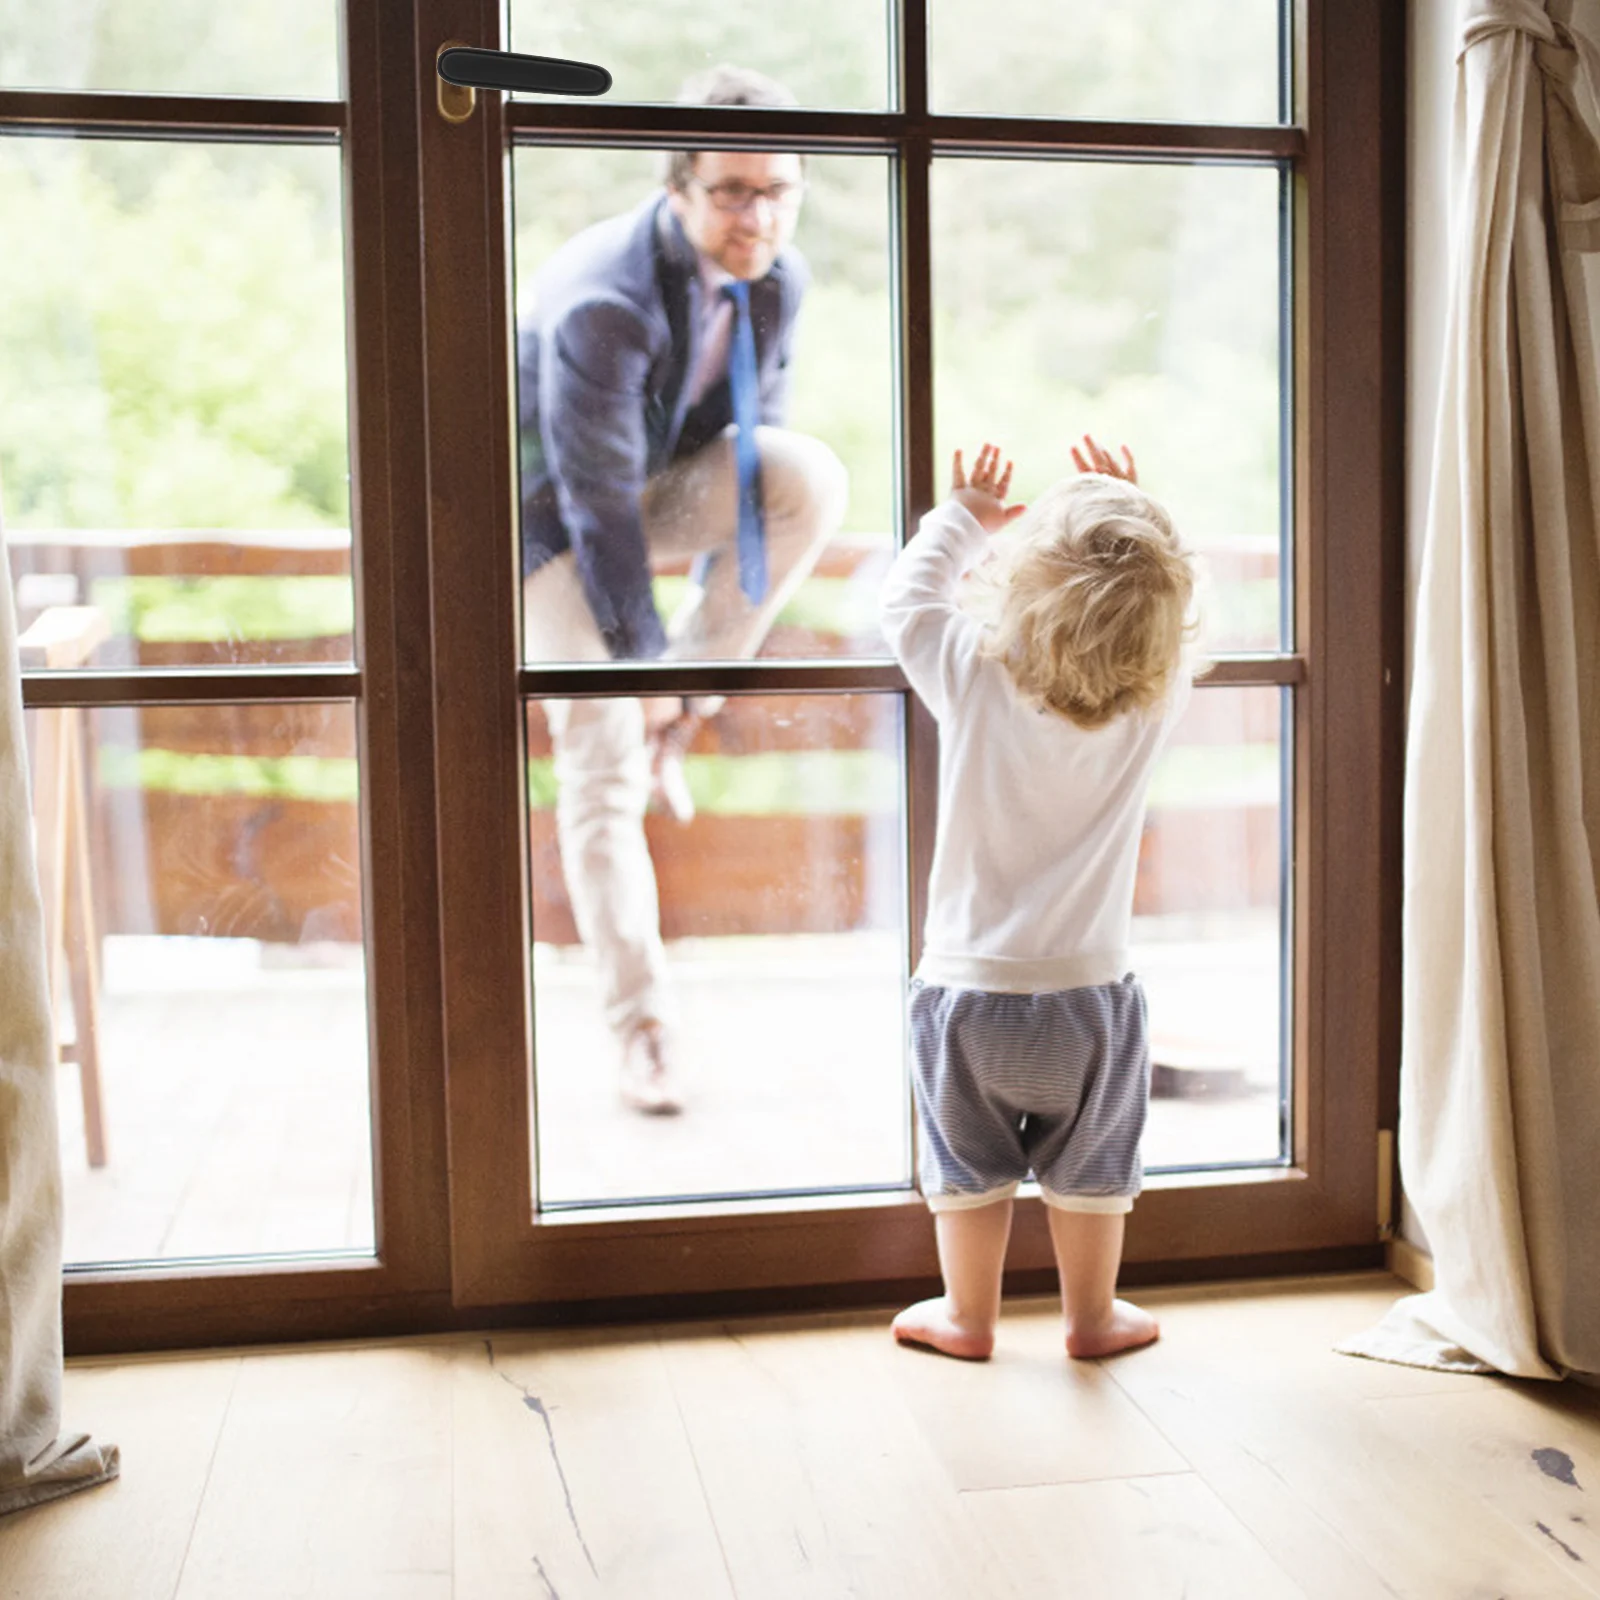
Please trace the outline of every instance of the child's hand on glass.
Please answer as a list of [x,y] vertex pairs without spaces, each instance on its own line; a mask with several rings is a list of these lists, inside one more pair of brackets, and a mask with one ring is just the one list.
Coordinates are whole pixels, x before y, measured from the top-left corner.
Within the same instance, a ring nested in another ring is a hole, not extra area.
[[1089,435],[1085,433],[1083,441],[1086,453],[1081,453],[1077,446],[1071,447],[1071,454],[1074,462],[1080,472],[1096,472],[1132,483],[1137,483],[1136,467],[1130,450],[1124,445],[1120,447],[1124,461],[1119,464],[1111,454],[1101,446]]
[[952,472],[952,498],[970,512],[987,533],[993,534],[1005,524],[1023,513],[1025,505],[1005,505],[1013,470],[1012,461],[1004,460],[998,447],[986,443],[981,448],[969,477],[965,471],[962,452],[958,449],[954,454]]

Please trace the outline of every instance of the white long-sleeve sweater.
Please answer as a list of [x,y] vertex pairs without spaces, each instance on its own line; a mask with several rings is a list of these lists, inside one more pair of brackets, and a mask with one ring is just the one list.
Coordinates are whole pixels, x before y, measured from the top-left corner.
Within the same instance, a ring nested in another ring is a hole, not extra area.
[[885,633],[910,683],[938,721],[940,730],[939,819],[919,977],[929,984],[1004,992],[1043,992],[1113,981],[1125,975],[1137,862],[1148,783],[1156,757],[1190,694],[1187,665],[1166,702],[1148,715],[1128,714],[1093,732],[1024,701],[1001,663],[980,653],[983,626],[956,604],[959,579],[987,545],[983,528],[967,510],[952,500],[930,511],[887,575],[879,600]]

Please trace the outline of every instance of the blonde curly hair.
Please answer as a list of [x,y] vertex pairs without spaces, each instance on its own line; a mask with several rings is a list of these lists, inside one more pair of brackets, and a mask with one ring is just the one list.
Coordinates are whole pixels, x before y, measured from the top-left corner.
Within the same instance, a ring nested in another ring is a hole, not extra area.
[[988,626],[984,652],[1003,663],[1022,696],[1090,731],[1104,726],[1126,712],[1150,710],[1167,696],[1185,644],[1199,631],[1193,612],[1195,577],[1192,555],[1181,545],[1165,508],[1134,483],[1105,474],[1085,473],[1058,481],[998,537],[995,558],[975,572],[972,603]]

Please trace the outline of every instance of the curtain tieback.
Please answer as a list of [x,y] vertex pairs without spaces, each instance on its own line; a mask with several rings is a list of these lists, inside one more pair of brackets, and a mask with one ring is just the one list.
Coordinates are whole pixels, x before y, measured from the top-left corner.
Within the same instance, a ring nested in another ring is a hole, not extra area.
[[1486,39],[1505,32],[1523,32],[1543,43],[1555,44],[1559,37],[1557,29],[1541,0],[1472,0],[1466,15],[1457,60],[1468,50]]

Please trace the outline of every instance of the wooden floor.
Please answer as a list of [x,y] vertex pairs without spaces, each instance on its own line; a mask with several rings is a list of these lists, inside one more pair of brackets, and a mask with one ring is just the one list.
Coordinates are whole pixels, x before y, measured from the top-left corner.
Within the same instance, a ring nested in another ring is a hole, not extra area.
[[1385,1276],[1145,1293],[1164,1321],[1160,1345],[1102,1364],[1067,1363],[1052,1306],[1037,1300],[1009,1303],[996,1360],[978,1367],[894,1348],[883,1312],[588,1332],[531,1333],[78,1364],[67,1373],[67,1421],[123,1448],[120,1482],[0,1522],[0,1592],[7,1600],[302,1597],[401,1600],[614,1597],[1009,1600],[1013,1597],[1365,1600],[1539,1600],[1600,1594],[1600,1394],[1579,1388],[1427,1373],[1336,1356],[1330,1344],[1375,1320],[1404,1286]]

